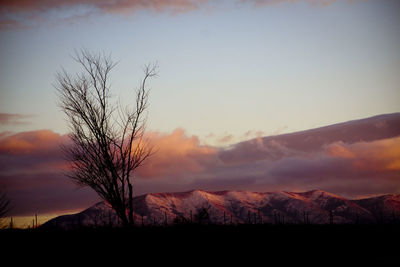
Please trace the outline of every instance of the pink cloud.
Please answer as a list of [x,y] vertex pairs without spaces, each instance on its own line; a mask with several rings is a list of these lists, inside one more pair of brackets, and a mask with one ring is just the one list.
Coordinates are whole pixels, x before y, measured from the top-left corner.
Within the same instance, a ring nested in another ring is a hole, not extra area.
[[[195,188],[214,190],[223,190],[232,189],[261,191],[278,190],[311,190],[317,188],[352,197],[365,194],[388,193],[400,192],[400,174],[398,170],[400,124],[399,123],[399,114],[389,114],[361,120],[338,124],[311,130],[294,133],[268,137],[259,137],[236,144],[228,148],[212,148],[213,153],[200,153],[202,160],[201,169],[183,168],[174,168],[166,175],[154,175],[152,181],[137,180],[138,192],[142,193],[154,190],[189,190]],[[197,165],[200,157],[193,157]],[[200,146],[198,141],[193,143],[194,147]],[[176,179],[177,175],[185,179]],[[160,174],[162,167],[158,166]],[[173,163],[172,156],[169,160]]]
[[131,12],[140,9],[147,9],[154,10],[158,12],[162,12],[168,10],[175,12],[184,12],[199,8],[200,5],[205,3],[205,0],[196,0],[198,1],[190,0],[152,0],[148,1],[128,0],[111,1],[87,1],[94,5],[101,10],[105,12],[126,14],[127,12]]
[[[114,0],[112,1],[106,0],[29,0],[5,0],[0,2],[0,30],[23,28],[31,26],[41,20],[41,22],[50,20],[49,12],[56,10],[59,11],[68,11],[71,15],[66,18],[59,18],[56,22],[66,22],[89,17],[96,14],[129,15],[140,10],[145,10],[157,12],[169,12],[174,14],[187,12],[205,7],[210,2],[216,3],[219,1],[199,0]],[[340,0],[237,0],[235,1],[244,4],[251,4],[257,7],[273,5],[284,3],[299,3],[304,2],[313,6],[322,7],[327,6]],[[350,3],[357,0],[342,0]]]
[[[276,5],[278,4],[287,3],[299,3],[304,2],[317,7],[324,7],[336,2],[341,1],[339,0],[240,0],[241,3],[251,3],[256,6]],[[350,3],[355,1],[357,0],[343,0]]]
[[50,9],[61,8],[71,6],[92,6],[105,11],[113,11],[118,10],[123,11],[125,9],[140,9],[144,8],[162,11],[169,8],[173,8],[185,10],[195,8],[207,1],[203,0],[148,0],[144,1],[140,0],[116,0],[112,1],[104,0],[60,0],[56,1],[52,0],[38,0],[34,1],[28,0],[6,0],[0,2],[0,11],[17,12],[39,12],[46,11]]
[[49,0],[38,0],[34,1],[26,0],[6,0],[0,2],[0,29],[9,29],[25,27],[36,20],[46,20],[48,11],[59,10],[86,10],[85,15],[79,14],[71,15],[71,18],[80,18],[100,13],[117,14],[127,15],[139,10],[151,10],[157,12],[165,12],[178,13],[187,12],[198,8],[208,1],[204,0],[148,0],[144,1],[140,0],[116,0],[112,1],[104,0],[61,0],[57,1]]
[[149,133],[148,136],[150,143],[155,149],[156,153],[147,161],[145,165],[138,170],[138,175],[142,177],[157,177],[173,175],[176,176],[180,176],[188,172],[195,173],[204,171],[213,161],[216,156],[217,150],[214,148],[207,146],[202,146],[197,136],[193,136],[187,137],[183,129],[176,129],[170,134],[164,134],[156,132]]
[[[349,197],[373,194],[400,193],[400,141],[399,114],[341,124],[307,131],[270,137],[260,137],[225,148],[220,148],[203,145],[197,136],[189,136],[180,128],[170,133],[150,132],[146,136],[156,152],[138,171],[135,176],[135,195],[151,192],[182,191],[198,188],[209,190],[242,190],[265,191],[281,190],[294,191],[320,189]],[[83,203],[98,200],[90,190],[76,191],[76,186],[62,174],[65,163],[59,144],[68,142],[68,135],[61,135],[48,130],[43,130],[13,134],[0,134],[0,186],[7,187],[13,202],[21,206],[14,211],[28,214],[40,210],[59,210],[65,207],[71,210]],[[70,201],[71,205],[61,204]]]
[[[6,133],[0,135],[0,187],[6,188],[12,201],[16,207],[13,211],[13,215],[24,215],[37,212],[47,212],[64,209],[68,210],[79,208],[91,201],[98,201],[96,195],[89,189],[77,191],[77,186],[63,174],[69,164],[64,159],[60,144],[68,144],[69,140],[68,135],[61,135],[49,130],[38,130],[40,131],[23,132],[15,134]],[[202,146],[197,136],[187,136],[182,129],[177,129],[169,134],[154,132],[148,133],[146,137],[157,153],[153,156],[137,172],[137,182],[156,179],[167,182],[171,179],[186,178],[186,175],[203,173],[210,169],[215,164],[217,149],[207,146]]]

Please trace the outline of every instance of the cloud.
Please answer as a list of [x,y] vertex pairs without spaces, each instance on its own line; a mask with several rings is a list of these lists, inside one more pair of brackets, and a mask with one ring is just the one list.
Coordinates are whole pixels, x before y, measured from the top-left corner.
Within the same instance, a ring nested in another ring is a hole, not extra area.
[[62,153],[60,147],[60,145],[68,141],[67,135],[60,135],[49,130],[38,130],[40,131],[23,132],[15,134],[10,134],[3,136],[0,140],[0,165],[1,169],[0,173],[11,173],[27,171],[34,172],[49,170],[57,170],[65,166]]
[[[0,133],[0,186],[6,188],[13,203],[17,206],[12,212],[21,215],[37,212],[48,212],[55,208],[56,204],[60,204],[59,210],[68,207],[70,209],[82,207],[82,205],[78,205],[80,198],[86,205],[90,200],[93,202],[98,200],[90,189],[77,192],[77,186],[62,174],[68,167],[61,149],[60,144],[68,144],[69,140],[68,135],[61,135],[49,130],[40,130],[13,134],[7,133]],[[177,129],[169,134],[154,132],[149,132],[146,137],[157,153],[138,170],[137,177],[141,180],[159,179],[166,181],[173,179],[185,179],[187,175],[195,175],[209,170],[216,165],[216,148],[201,145],[197,136],[187,136],[183,129]],[[61,203],[70,201],[74,204],[69,205]]]
[[[137,180],[137,186],[138,192],[143,193],[155,190],[183,191],[198,188],[209,190],[240,190],[271,191],[275,190],[300,191],[315,189],[321,189],[349,197],[380,193],[400,193],[399,155],[400,137],[396,137],[376,140],[346,143],[342,141],[328,141],[333,139],[325,138],[318,129],[318,138],[304,138],[305,132],[293,136],[283,135],[284,138],[257,138],[225,148],[211,148],[213,153],[201,153],[201,169],[186,168],[183,164],[179,165],[179,160],[174,161],[172,156],[169,161],[174,163],[167,176],[157,175],[152,176],[155,180]],[[191,164],[198,164],[199,157],[193,157]],[[193,142],[193,149],[198,146],[198,142]],[[158,165],[158,172],[161,173],[162,165]],[[297,137],[301,145],[293,140]],[[180,139],[184,140],[183,135],[179,135]],[[372,136],[370,131],[367,136]],[[354,131],[348,131],[352,135]],[[325,136],[331,136],[327,132]],[[185,179],[177,179],[181,176]],[[322,132],[326,131],[325,127]]]
[[234,136],[231,134],[227,134],[229,135],[226,135],[218,139],[218,142],[222,144],[227,143],[231,141],[232,141],[232,140]]
[[256,137],[261,137],[265,134],[264,133],[263,131],[249,130],[247,131],[241,136],[247,139],[253,138]]
[[[218,157],[222,164],[199,177],[193,184],[201,184],[204,188],[206,180],[210,188],[224,189],[243,189],[259,191],[285,190],[290,191],[301,191],[315,189],[321,189],[349,197],[380,193],[400,193],[400,174],[399,170],[400,148],[400,137],[394,137],[370,142],[362,141],[349,144],[341,142],[336,142],[322,147],[318,150],[296,150],[289,148],[283,143],[276,143],[269,139],[270,143],[258,142],[257,139],[240,143],[229,150],[219,150]],[[241,184],[239,187],[234,184]]]
[[34,153],[36,155],[37,153],[41,154],[41,153],[55,150],[57,146],[58,146],[67,138],[66,135],[62,136],[49,130],[37,130],[39,131],[24,132],[15,134],[4,138],[0,140],[0,153],[17,154],[30,154]]
[[[28,27],[45,22],[62,22],[62,23],[75,21],[79,19],[105,14],[118,15],[129,15],[141,10],[153,11],[159,13],[164,12],[168,12],[172,14],[182,13],[200,9],[205,7],[212,8],[218,7],[219,1],[207,0],[111,0],[37,0],[33,1],[27,0],[5,0],[0,2],[0,30],[9,30]],[[292,4],[304,2],[313,6],[322,7],[329,5],[340,0],[236,0],[236,3],[248,4],[259,7],[288,3]],[[353,2],[357,0],[341,0],[348,2]],[[212,3],[212,5],[207,4]]]
[[90,16],[94,14],[112,14],[127,15],[140,10],[151,10],[157,12],[165,12],[178,13],[187,12],[198,8],[208,1],[204,0],[116,0],[112,1],[106,0],[38,0],[34,1],[24,0],[6,0],[0,2],[0,29],[10,29],[24,27],[36,21],[44,20],[48,20],[56,13],[64,12],[64,15],[57,19],[62,20],[69,20],[73,18]]
[[227,164],[236,164],[268,159],[269,160],[277,160],[281,158],[286,156],[295,155],[302,152],[288,148],[284,143],[279,140],[271,139],[263,139],[262,137],[258,137],[249,141],[244,141],[226,149],[222,149],[219,154],[220,159]]
[[155,132],[148,133],[147,137],[149,140],[151,145],[154,146],[156,152],[146,164],[138,170],[138,175],[145,178],[155,177],[170,176],[180,177],[187,173],[196,173],[201,172],[213,165],[216,159],[217,150],[213,147],[200,145],[200,142],[197,136],[193,136],[187,137],[183,129],[176,129],[170,134],[166,134]]
[[49,10],[66,8],[71,7],[90,7],[101,10],[105,12],[120,12],[124,13],[128,11],[132,11],[140,9],[152,9],[158,11],[163,11],[167,9],[182,11],[188,10],[196,8],[206,1],[198,0],[148,0],[144,1],[140,0],[116,0],[112,1],[106,0],[59,0],[55,1],[51,0],[38,0],[34,1],[26,0],[6,0],[0,2],[0,12],[17,12],[32,13],[45,12]]
[[346,159],[352,163],[352,167],[356,170],[363,171],[400,171],[400,137],[393,138],[368,142],[361,142],[349,145],[342,142],[335,143],[327,147],[327,154],[333,157]]
[[386,139],[368,142],[359,142],[351,144],[340,142],[334,143],[327,146],[320,151],[306,154],[301,156],[285,157],[274,163],[268,171],[269,182],[281,187],[292,188],[313,189],[318,188],[337,193],[342,195],[346,194],[351,197],[358,195],[377,193],[399,192],[400,188],[400,174],[399,170],[400,146],[400,137],[396,137]]
[[[340,1],[341,0],[240,0],[241,3],[250,3],[258,7],[263,6],[270,5],[274,5],[286,3],[302,3],[302,2],[318,7],[324,7],[336,2]],[[355,0],[343,0],[341,1],[351,2],[357,1]]]
[[[277,190],[298,191],[320,189],[348,197],[385,193],[400,193],[400,136],[391,130],[389,123],[378,131],[390,130],[394,137],[367,141],[341,141],[337,139],[325,139],[321,133],[328,130],[314,130],[320,138],[314,139],[312,133],[308,133],[305,139],[305,132],[270,138],[260,137],[228,147],[215,147],[203,145],[197,136],[187,135],[183,129],[177,129],[170,133],[149,132],[146,137],[157,152],[135,173],[135,195],[151,192],[184,191],[198,188],[208,190],[238,190],[271,191]],[[49,130],[15,133],[0,134],[0,186],[7,188],[13,202],[17,206],[13,213],[32,214],[36,212],[49,212],[56,210],[81,208],[98,200],[96,196],[90,189],[80,190],[67,178],[61,174],[66,165],[59,144],[69,142],[68,136],[58,134]],[[293,141],[298,137],[298,142]]]
[[[23,120],[32,116],[30,115],[18,114],[4,113],[0,113],[0,125],[13,125],[24,124],[29,123]],[[0,30],[2,26],[0,23]]]
[[69,141],[67,135],[61,135],[48,130],[40,130],[13,134],[0,134],[0,187],[5,189],[11,200],[13,208],[10,215],[31,215],[35,213],[48,213],[60,210],[71,210],[84,208],[98,199],[91,191],[86,189],[78,190],[76,185],[62,174],[66,167],[60,145]]

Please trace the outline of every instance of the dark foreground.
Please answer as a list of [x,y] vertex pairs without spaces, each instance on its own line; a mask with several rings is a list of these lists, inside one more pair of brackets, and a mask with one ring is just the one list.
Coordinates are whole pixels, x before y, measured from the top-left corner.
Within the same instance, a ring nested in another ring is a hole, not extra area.
[[1,251],[5,258],[10,257],[15,265],[19,259],[12,253],[18,251],[24,253],[32,263],[40,263],[39,259],[46,260],[56,259],[58,264],[77,260],[81,263],[85,262],[98,263],[113,262],[115,264],[129,261],[136,264],[128,265],[150,265],[159,264],[168,265],[172,264],[189,266],[203,264],[211,265],[222,264],[226,267],[229,263],[240,264],[259,264],[263,266],[273,266],[303,264],[318,266],[338,265],[373,266],[396,265],[400,263],[399,247],[400,233],[400,225],[257,225],[223,226],[211,225],[207,226],[190,225],[168,227],[139,227],[128,229],[119,228],[87,229],[80,229],[67,231],[38,229],[24,230],[0,230]]

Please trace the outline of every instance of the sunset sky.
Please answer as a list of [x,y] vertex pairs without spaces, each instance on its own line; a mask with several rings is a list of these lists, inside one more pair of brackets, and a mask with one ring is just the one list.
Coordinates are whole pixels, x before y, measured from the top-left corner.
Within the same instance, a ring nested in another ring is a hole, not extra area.
[[[11,0],[0,2],[0,186],[5,188],[14,203],[13,216],[27,216],[34,213],[53,214],[82,209],[98,200],[87,188],[78,190],[60,173],[65,166],[58,146],[67,139],[68,128],[63,114],[57,106],[57,99],[54,87],[56,72],[64,68],[71,73],[80,72],[79,66],[71,59],[74,49],[110,53],[118,64],[111,76],[113,95],[128,104],[143,75],[142,68],[145,63],[158,62],[159,76],[150,81],[151,92],[148,119],[149,136],[162,148],[159,156],[140,172],[142,189],[139,193],[154,191],[187,189],[187,184],[216,190],[228,184],[233,188],[257,190],[258,173],[273,175],[282,170],[281,166],[292,166],[291,175],[309,166],[331,166],[336,166],[349,172],[329,174],[329,183],[291,184],[286,181],[273,189],[301,190],[321,185],[341,191],[339,187],[330,186],[334,178],[340,176],[378,176],[384,171],[385,183],[376,190],[349,190],[343,193],[353,197],[365,194],[400,192],[399,175],[400,140],[397,133],[366,143],[342,143],[328,144],[312,154],[316,162],[297,153],[287,152],[284,157],[266,163],[257,159],[250,163],[221,160],[225,150],[242,151],[237,142],[268,136],[305,130],[347,121],[400,111],[400,0],[247,0],[217,1],[207,0],[115,0],[35,1]],[[232,180],[240,172],[246,179]],[[363,186],[354,182],[354,188]]]

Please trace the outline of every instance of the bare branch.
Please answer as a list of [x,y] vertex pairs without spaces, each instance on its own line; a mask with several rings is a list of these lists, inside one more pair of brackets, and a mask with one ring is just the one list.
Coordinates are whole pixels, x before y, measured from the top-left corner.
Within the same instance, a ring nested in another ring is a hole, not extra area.
[[81,186],[89,186],[102,198],[111,204],[124,224],[128,225],[133,223],[132,188],[132,180],[134,172],[152,153],[152,148],[144,142],[145,125],[147,120],[145,112],[148,106],[149,91],[146,84],[148,79],[157,75],[157,64],[149,64],[144,67],[144,77],[136,94],[135,102],[131,108],[127,107],[122,108],[120,103],[111,102],[109,82],[110,73],[116,65],[111,59],[111,55],[99,54],[93,54],[85,50],[75,52],[73,58],[82,68],[84,72],[71,76],[64,70],[56,74],[56,87],[59,98],[59,105],[67,117],[71,131],[70,138],[72,144],[62,147],[71,166],[71,171],[67,176]]

